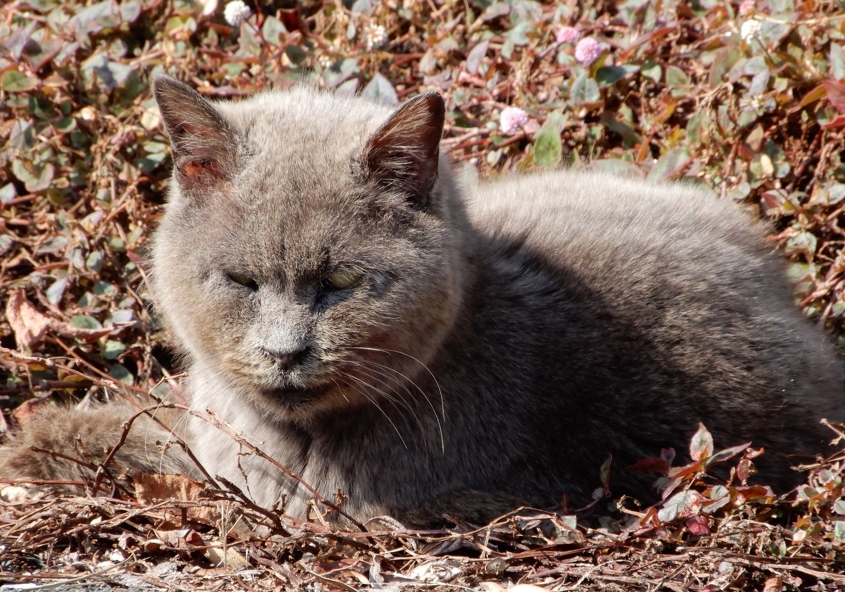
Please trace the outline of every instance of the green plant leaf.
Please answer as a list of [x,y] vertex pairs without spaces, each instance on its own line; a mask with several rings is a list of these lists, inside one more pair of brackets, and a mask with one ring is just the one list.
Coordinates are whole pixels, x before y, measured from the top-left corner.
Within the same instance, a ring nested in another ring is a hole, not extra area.
[[15,160],[12,164],[12,170],[16,177],[23,183],[29,192],[35,193],[49,188],[55,173],[55,169],[53,165],[49,163],[42,165],[36,165],[19,160]]
[[662,75],[662,67],[657,63],[651,60],[647,60],[642,66],[640,71],[641,75],[652,80],[656,82],[660,82]]
[[794,254],[798,253],[802,254],[811,259],[817,250],[818,241],[817,237],[812,233],[808,231],[804,231],[797,234],[788,240],[786,244],[785,249],[788,254]]
[[395,90],[390,82],[383,76],[379,73],[376,73],[373,78],[363,91],[361,95],[369,99],[391,105],[395,105],[399,103],[398,97]]
[[666,83],[671,86],[686,86],[690,84],[689,76],[681,69],[675,66],[668,66],[666,70]]
[[587,72],[583,72],[572,84],[571,93],[572,100],[579,103],[587,103],[591,104],[597,102],[602,98],[598,84],[594,79],[590,78]]
[[628,74],[628,70],[619,66],[604,66],[597,69],[595,76],[596,81],[603,86],[610,86],[622,79]]
[[100,349],[100,355],[107,360],[113,360],[115,359],[126,350],[126,345],[119,340],[109,339],[102,342]]
[[273,15],[267,17],[262,26],[262,36],[267,43],[277,46],[280,44],[282,38],[288,34],[288,31],[282,22]]
[[829,57],[831,73],[834,78],[841,81],[841,80],[845,79],[845,49],[840,45],[835,43],[831,43]]
[[649,172],[647,178],[652,181],[657,181],[667,179],[677,173],[679,168],[683,166],[689,159],[689,155],[684,148],[676,147],[663,154],[654,165]]
[[331,88],[337,86],[351,76],[355,71],[358,65],[358,60],[353,58],[346,58],[337,62],[323,72],[323,79],[326,85]]
[[562,144],[560,134],[553,126],[548,126],[544,125],[538,133],[536,139],[534,149],[534,161],[539,166],[548,168],[555,167],[560,163],[562,156]]
[[0,201],[3,205],[7,205],[11,200],[17,197],[17,191],[13,183],[8,183],[1,188],[0,189]]
[[30,77],[20,71],[14,70],[8,70],[0,76],[0,88],[9,92],[25,92],[33,89],[37,86],[38,82],[36,78]]
[[113,364],[107,374],[121,382],[130,386],[134,384],[135,379],[131,372],[124,366],[120,364]]
[[77,315],[72,317],[70,321],[71,326],[81,329],[101,329],[103,328],[100,322],[94,317],[86,315]]

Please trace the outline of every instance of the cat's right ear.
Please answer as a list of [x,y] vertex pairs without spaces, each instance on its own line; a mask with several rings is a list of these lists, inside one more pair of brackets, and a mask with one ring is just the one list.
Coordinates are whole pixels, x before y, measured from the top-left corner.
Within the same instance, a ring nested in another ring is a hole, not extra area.
[[188,85],[165,75],[158,75],[153,80],[152,88],[171,142],[176,177],[180,187],[189,190],[202,188],[223,182],[230,182],[235,160],[233,132],[226,121],[208,101]]

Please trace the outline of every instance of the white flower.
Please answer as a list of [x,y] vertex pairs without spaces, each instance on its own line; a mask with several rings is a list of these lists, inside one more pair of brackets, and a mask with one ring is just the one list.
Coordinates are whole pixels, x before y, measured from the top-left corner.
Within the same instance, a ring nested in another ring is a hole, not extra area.
[[232,0],[225,5],[224,12],[224,18],[232,27],[238,27],[251,16],[251,9],[241,0]]
[[371,25],[366,26],[365,34],[367,49],[369,51],[382,46],[387,42],[388,36],[386,28],[382,25]]
[[524,125],[528,122],[528,114],[523,110],[516,107],[505,107],[500,114],[500,130],[505,134],[512,134],[520,127]]
[[202,14],[204,16],[208,16],[212,14],[217,10],[218,0],[201,0],[200,3],[203,7]]
[[334,63],[334,59],[328,55],[323,54],[318,57],[318,62],[322,69],[327,69],[331,67]]
[[753,39],[757,37],[762,27],[762,22],[754,18],[743,22],[740,28],[740,35],[743,41],[750,43]]

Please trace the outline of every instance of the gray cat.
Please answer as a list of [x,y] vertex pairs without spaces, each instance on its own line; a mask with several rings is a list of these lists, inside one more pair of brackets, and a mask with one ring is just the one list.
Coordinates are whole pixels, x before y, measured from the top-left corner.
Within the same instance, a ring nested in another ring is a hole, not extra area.
[[[749,440],[767,451],[757,462],[764,481],[784,489],[796,480],[786,455],[820,453],[830,435],[818,419],[845,420],[843,369],[827,339],[798,313],[779,258],[763,243],[764,226],[751,222],[732,204],[685,185],[656,185],[587,172],[559,172],[505,179],[463,196],[438,150],[446,107],[436,92],[418,96],[397,109],[304,87],[264,93],[240,102],[210,103],[186,85],[160,75],[153,88],[172,142],[175,165],[168,209],[154,240],[153,291],[157,306],[185,356],[194,408],[213,411],[330,500],[339,489],[347,496],[342,508],[359,519],[388,514],[409,524],[430,524],[449,514],[479,522],[521,505],[552,506],[566,496],[583,502],[599,484],[599,465],[613,454],[612,489],[647,497],[652,477],[623,468],[668,446],[683,450],[701,420],[722,448]],[[186,416],[182,430],[205,469],[243,487],[263,506],[285,503],[286,513],[305,516],[311,496],[299,483],[256,456],[238,456],[238,443],[207,423]],[[51,411],[34,422],[16,449],[6,449],[5,472],[51,477],[72,469],[24,450],[61,424],[63,437],[96,419],[103,428],[83,436],[93,457],[113,443],[127,408],[108,406],[85,412]],[[195,467],[172,449],[164,460],[144,449],[145,441],[166,440],[167,434],[151,424],[138,428],[116,460],[133,467],[197,473]]]

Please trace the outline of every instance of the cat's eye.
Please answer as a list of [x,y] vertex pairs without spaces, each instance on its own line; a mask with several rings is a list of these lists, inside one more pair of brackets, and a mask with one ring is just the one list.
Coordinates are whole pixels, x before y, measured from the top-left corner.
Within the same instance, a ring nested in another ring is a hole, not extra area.
[[350,288],[359,283],[363,276],[361,272],[354,270],[345,269],[335,271],[327,275],[323,280],[322,285],[324,288],[336,290]]
[[258,285],[256,281],[252,278],[246,275],[232,272],[228,272],[227,277],[233,282],[254,291],[258,289]]

